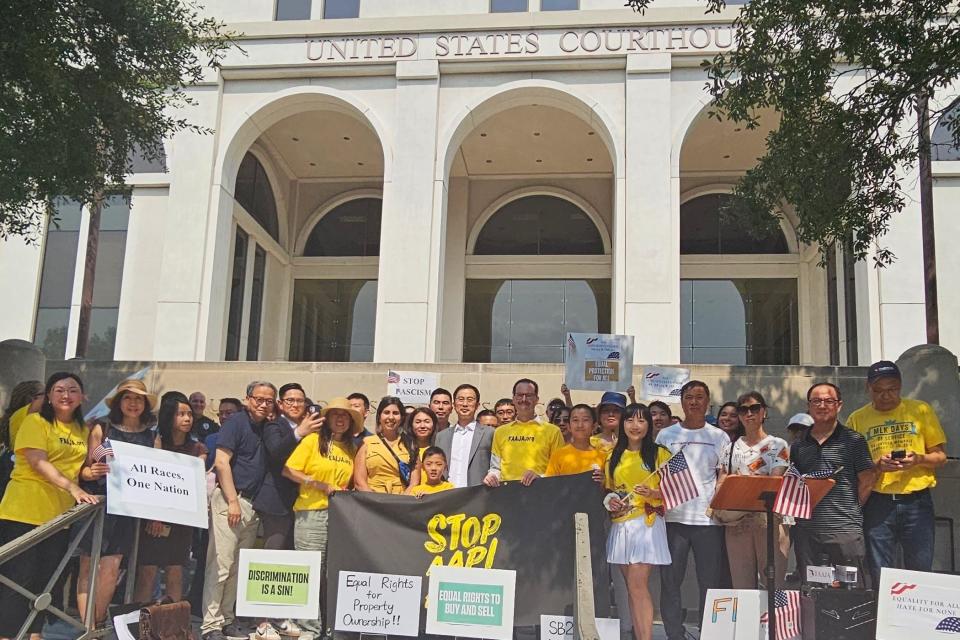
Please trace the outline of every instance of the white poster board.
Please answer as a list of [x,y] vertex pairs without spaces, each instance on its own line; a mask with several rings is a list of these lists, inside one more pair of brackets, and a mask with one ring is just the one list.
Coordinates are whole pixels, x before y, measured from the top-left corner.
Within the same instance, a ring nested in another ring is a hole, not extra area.
[[236,609],[237,615],[258,618],[291,619],[319,619],[321,572],[321,551],[299,551],[252,549],[240,549],[239,556]]
[[659,400],[667,403],[680,404],[680,390],[683,385],[690,380],[690,370],[685,368],[648,366],[644,368],[641,397],[648,401]]
[[760,621],[762,613],[766,611],[766,592],[754,590],[709,589],[707,594],[703,617],[700,638],[714,640],[763,640]]
[[[573,616],[541,615],[540,620],[540,640],[576,640],[574,621]],[[595,618],[600,640],[620,640],[620,623],[619,619],[603,618]]]
[[565,365],[565,384],[571,389],[602,391],[619,391],[624,392],[632,385],[634,336],[607,334],[567,333]]
[[426,628],[428,634],[501,640],[512,640],[514,613],[516,572],[512,570],[484,569],[443,566],[432,566],[430,570]]
[[107,477],[107,513],[191,526],[204,529],[208,528],[206,480],[204,462],[201,458],[112,440],[113,457]]
[[878,591],[878,609],[876,635],[877,640],[924,640],[954,636],[960,632],[960,576],[883,568]]
[[428,405],[432,391],[438,387],[438,374],[429,372],[409,371],[388,370],[387,377],[387,395],[397,397],[405,404]]
[[419,616],[421,608],[421,577],[401,575],[340,571],[334,629],[338,631],[351,631],[369,634],[418,637],[419,633]]

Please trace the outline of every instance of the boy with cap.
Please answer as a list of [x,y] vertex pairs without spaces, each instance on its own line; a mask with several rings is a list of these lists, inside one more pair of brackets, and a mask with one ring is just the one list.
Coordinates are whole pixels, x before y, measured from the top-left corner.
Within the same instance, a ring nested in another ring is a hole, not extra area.
[[931,571],[934,546],[934,510],[929,489],[936,485],[935,469],[947,462],[944,447],[946,439],[935,410],[925,402],[901,397],[902,375],[896,364],[889,361],[879,361],[870,366],[867,376],[867,388],[872,402],[851,413],[848,424],[865,437],[875,466],[875,480],[872,492],[864,508],[864,524],[868,557],[875,584],[879,584],[880,568],[895,566],[897,544],[903,549],[904,569]]

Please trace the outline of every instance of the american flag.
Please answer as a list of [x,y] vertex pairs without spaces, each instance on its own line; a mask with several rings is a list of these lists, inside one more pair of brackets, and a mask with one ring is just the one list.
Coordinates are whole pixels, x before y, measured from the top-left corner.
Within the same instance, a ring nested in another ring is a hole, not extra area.
[[572,335],[568,333],[567,336],[567,342],[568,350],[570,354],[576,354],[577,350],[576,347],[576,343],[572,337]]
[[956,633],[960,633],[960,618],[950,616],[944,619],[936,625],[935,630]]
[[396,372],[388,369],[387,382],[389,384],[399,384],[401,380],[400,375]]
[[699,491],[686,460],[684,453],[681,449],[669,459],[667,463],[660,467],[657,472],[660,477],[660,488],[665,508],[670,509],[685,503],[698,497]]
[[812,514],[811,498],[809,490],[804,481],[809,478],[818,479],[827,478],[834,474],[835,470],[822,470],[807,474],[802,474],[801,474],[792,463],[785,474],[773,507],[773,511],[781,515],[804,519],[810,519]]
[[[787,640],[801,636],[800,610],[800,592],[795,590],[790,591],[776,590],[774,596],[774,604],[776,616],[775,640]],[[764,612],[760,620],[762,627],[770,623],[768,613]],[[762,637],[767,638],[769,633],[764,633]]]
[[113,458],[114,456],[111,443],[108,438],[104,438],[100,444],[93,450],[92,458],[95,463],[104,462],[106,458]]

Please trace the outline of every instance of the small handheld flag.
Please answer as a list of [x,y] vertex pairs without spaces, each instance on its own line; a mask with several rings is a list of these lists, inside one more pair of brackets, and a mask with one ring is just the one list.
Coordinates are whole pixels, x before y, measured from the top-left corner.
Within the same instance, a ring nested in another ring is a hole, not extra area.
[[665,509],[671,509],[699,497],[699,491],[686,460],[682,448],[668,460],[657,472],[660,476],[660,489]]

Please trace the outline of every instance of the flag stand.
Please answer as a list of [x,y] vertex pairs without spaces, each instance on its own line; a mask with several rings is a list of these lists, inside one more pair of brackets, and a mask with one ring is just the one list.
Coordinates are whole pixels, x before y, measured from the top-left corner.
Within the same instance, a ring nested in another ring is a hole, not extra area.
[[[776,584],[776,576],[774,546],[776,542],[776,521],[773,509],[782,481],[781,476],[756,476],[728,475],[718,488],[710,505],[712,510],[724,510],[766,513],[766,535],[767,553],[764,575],[766,584],[768,607],[768,640],[775,640],[776,620],[775,600]],[[832,479],[807,479],[806,483],[810,492],[810,504],[812,510],[822,498],[835,484]]]

